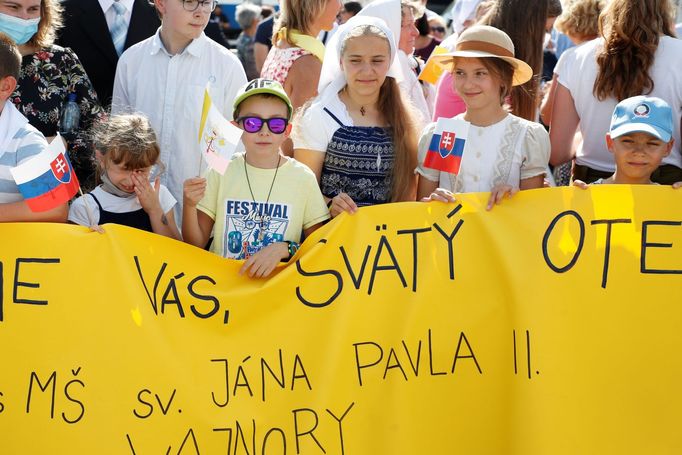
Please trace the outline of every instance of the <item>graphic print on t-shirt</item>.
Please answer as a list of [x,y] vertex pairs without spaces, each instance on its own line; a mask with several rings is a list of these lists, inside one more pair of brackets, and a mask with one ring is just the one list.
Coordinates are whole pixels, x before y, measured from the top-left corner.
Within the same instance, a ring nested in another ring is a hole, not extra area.
[[233,200],[227,199],[225,203],[225,225],[222,256],[237,259],[246,259],[271,243],[283,241],[289,222],[289,204],[255,202],[248,200]]

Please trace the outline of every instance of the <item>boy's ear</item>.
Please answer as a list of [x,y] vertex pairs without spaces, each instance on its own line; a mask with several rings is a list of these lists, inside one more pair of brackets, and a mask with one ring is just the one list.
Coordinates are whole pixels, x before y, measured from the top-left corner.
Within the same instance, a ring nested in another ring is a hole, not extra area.
[[614,140],[611,138],[610,133],[607,132],[605,136],[606,143],[608,148],[609,152],[613,153],[613,144]]
[[17,80],[12,76],[6,76],[0,80],[0,97],[4,100],[10,98],[15,89],[17,84]]
[[289,136],[291,133],[293,127],[292,123],[288,123],[287,126],[287,127],[284,133],[286,137],[290,137]]
[[162,17],[165,11],[166,1],[168,0],[153,0],[154,7],[155,7],[160,17]]
[[230,122],[230,123],[237,127],[240,127],[239,123],[237,121],[233,120],[231,121]]
[[668,144],[667,142],[666,151],[664,155],[664,156],[668,156],[671,152],[674,144],[674,140],[672,137]]

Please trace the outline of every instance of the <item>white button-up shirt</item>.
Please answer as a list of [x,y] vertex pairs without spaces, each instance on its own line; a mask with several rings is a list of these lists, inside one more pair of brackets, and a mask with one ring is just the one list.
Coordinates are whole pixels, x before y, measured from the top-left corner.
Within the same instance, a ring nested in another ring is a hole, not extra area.
[[[158,29],[155,35],[133,46],[124,52],[118,62],[113,91],[112,114],[140,112],[147,116],[156,133],[161,152],[160,160],[166,167],[166,172],[161,176],[161,181],[178,201],[183,201],[183,183],[187,178],[199,176],[206,165],[202,161],[198,140],[200,120],[205,87],[210,83],[210,96],[215,107],[228,119],[232,119],[232,105],[238,90],[247,82],[244,70],[238,58],[231,52],[208,38],[203,34],[188,45],[180,54],[170,55],[163,46]],[[181,224],[181,203],[176,205],[176,223]]]

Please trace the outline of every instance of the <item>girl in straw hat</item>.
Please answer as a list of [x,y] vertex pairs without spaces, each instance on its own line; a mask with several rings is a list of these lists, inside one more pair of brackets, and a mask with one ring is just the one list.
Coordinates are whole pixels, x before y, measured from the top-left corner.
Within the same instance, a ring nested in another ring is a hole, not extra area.
[[[514,47],[509,37],[503,32],[493,27],[480,25],[469,28],[458,39],[455,51],[432,57],[453,74],[453,87],[466,104],[466,112],[457,116],[470,123],[466,146],[459,171],[456,175],[428,168],[422,166],[436,125],[431,123],[424,131],[419,143],[419,164],[416,171],[419,175],[418,196],[424,200],[454,201],[453,192],[491,192],[488,209],[508,195],[510,196],[520,189],[542,188],[550,151],[548,134],[541,125],[510,114],[505,107],[505,101],[512,87],[525,83],[532,77],[533,71],[526,63],[514,57]],[[444,188],[437,188],[440,180],[444,182]]]

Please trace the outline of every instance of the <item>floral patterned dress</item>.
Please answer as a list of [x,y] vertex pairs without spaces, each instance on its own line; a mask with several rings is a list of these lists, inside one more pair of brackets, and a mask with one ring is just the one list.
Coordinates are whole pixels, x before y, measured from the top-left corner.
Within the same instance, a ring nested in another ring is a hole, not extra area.
[[98,100],[92,85],[76,54],[71,49],[54,45],[23,57],[19,81],[11,99],[21,113],[26,116],[30,123],[47,137],[56,135],[59,129],[60,112],[70,93],[76,93],[76,101],[80,109],[80,124],[77,132],[63,135],[68,144],[69,157],[84,191],[94,188],[94,157],[88,134],[89,129],[95,120],[104,118],[105,113]]

